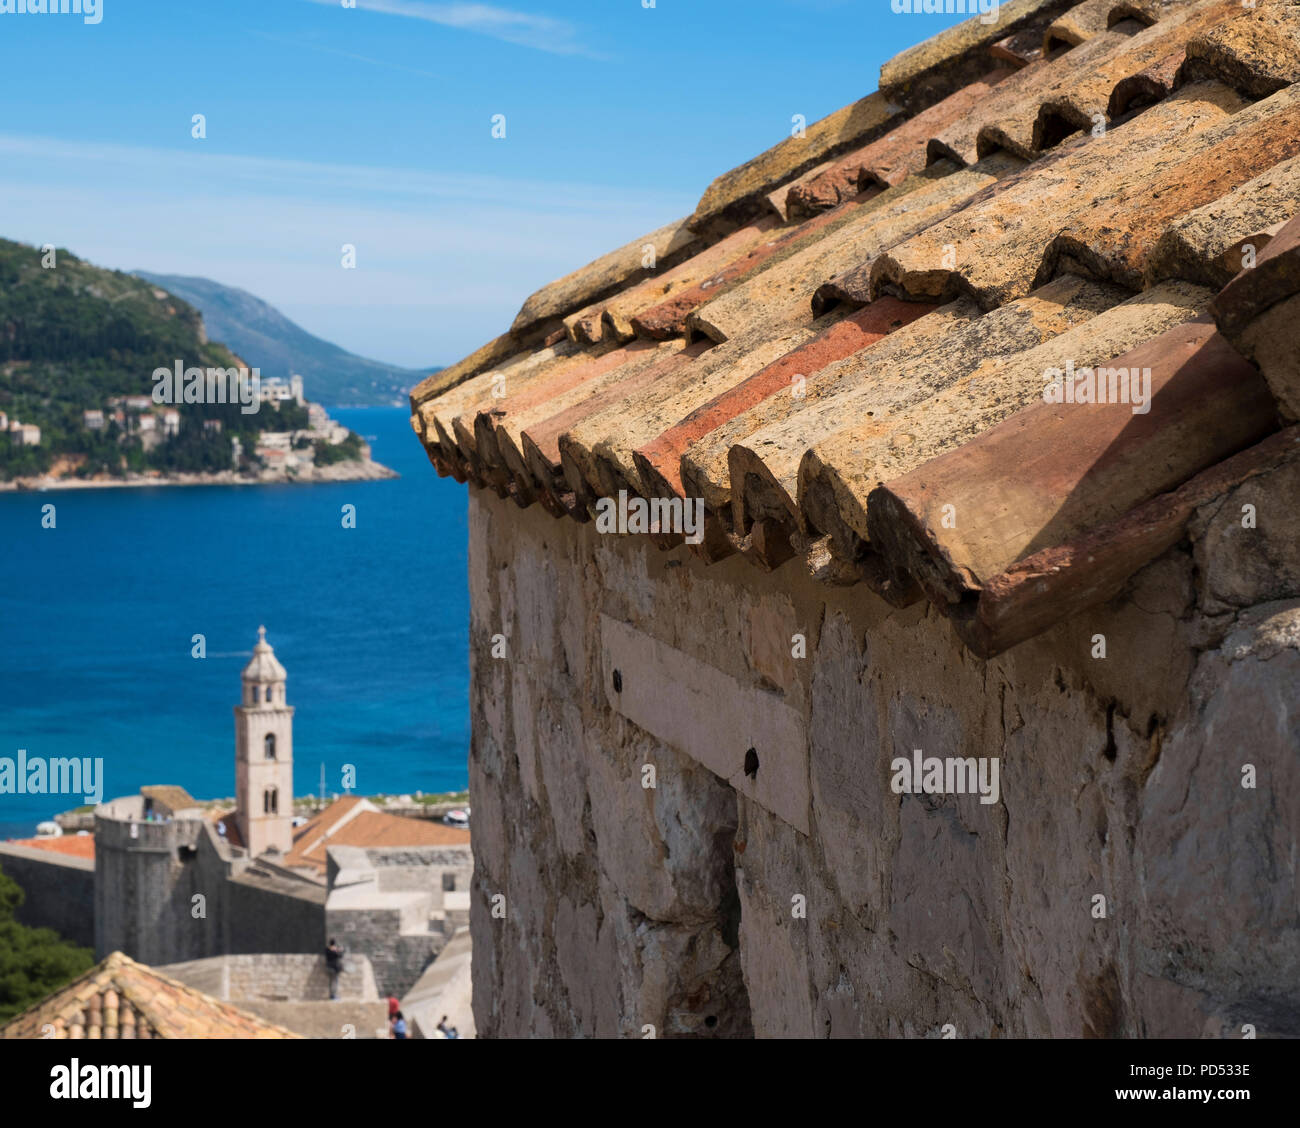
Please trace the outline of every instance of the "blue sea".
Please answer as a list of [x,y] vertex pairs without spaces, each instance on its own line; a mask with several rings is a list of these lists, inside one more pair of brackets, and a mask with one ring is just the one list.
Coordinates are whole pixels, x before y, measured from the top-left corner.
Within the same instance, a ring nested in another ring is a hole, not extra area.
[[[342,767],[354,764],[360,794],[458,791],[468,784],[468,612],[465,487],[437,477],[413,434],[405,408],[332,410],[333,417],[371,441],[373,458],[401,474],[400,479],[339,484],[132,488],[0,493],[0,757],[103,757],[105,798],[135,793],[143,784],[180,784],[198,799],[234,795],[234,708],[259,624],[288,672],[287,695],[294,714],[295,794],[316,793],[323,763],[328,794],[342,792]],[[0,795],[0,838],[31,835],[37,822],[83,802],[81,796]],[[342,506],[356,506],[356,528],[342,528]],[[42,529],[42,506],[55,505],[55,529]],[[206,659],[191,657],[195,634],[206,636]]]

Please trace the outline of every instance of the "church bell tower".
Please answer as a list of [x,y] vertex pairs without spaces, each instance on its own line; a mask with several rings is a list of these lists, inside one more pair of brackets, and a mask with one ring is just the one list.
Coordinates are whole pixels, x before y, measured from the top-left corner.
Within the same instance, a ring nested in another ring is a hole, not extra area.
[[251,660],[242,672],[242,703],[235,707],[236,749],[236,820],[243,843],[252,858],[272,850],[286,855],[292,847],[293,790],[292,759],[292,720],[294,708],[286,703],[286,672],[265,639],[265,627],[259,627],[259,637]]

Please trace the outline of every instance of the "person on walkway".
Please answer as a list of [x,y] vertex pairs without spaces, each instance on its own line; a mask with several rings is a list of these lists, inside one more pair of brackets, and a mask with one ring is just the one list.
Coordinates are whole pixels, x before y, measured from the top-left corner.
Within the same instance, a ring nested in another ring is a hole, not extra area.
[[392,1027],[392,1036],[396,1039],[407,1039],[407,1024],[401,1011],[397,1010],[393,1018]]
[[444,1015],[439,1022],[436,1029],[442,1033],[445,1038],[454,1039],[458,1037],[457,1028],[447,1025],[447,1020],[448,1016]]
[[343,968],[343,958],[346,951],[336,943],[336,939],[331,936],[325,950],[325,955],[330,982],[330,1000],[338,1000],[338,980]]

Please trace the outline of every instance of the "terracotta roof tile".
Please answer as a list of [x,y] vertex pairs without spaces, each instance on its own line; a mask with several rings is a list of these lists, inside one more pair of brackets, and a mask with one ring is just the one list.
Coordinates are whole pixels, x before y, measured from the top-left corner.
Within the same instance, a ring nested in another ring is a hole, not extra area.
[[[1000,357],[990,357],[946,385],[929,399],[896,416],[883,431],[874,428],[871,421],[861,419],[840,437],[855,443],[856,464],[845,462],[831,450],[810,449],[800,473],[801,496],[810,500],[803,511],[812,528],[825,533],[842,533],[851,547],[854,536],[869,540],[865,496],[877,483],[915,471],[1042,399],[1045,370],[1062,367],[1070,360],[1080,367],[1102,363],[1203,313],[1211,292],[1186,283],[1171,282],[1132,297],[1024,351]],[[829,519],[829,509],[810,497],[818,492],[835,496],[835,523]]]
[[1135,19],[1146,27],[1155,23],[1169,12],[1185,4],[1188,0],[1112,0],[1106,26],[1111,26],[1125,19]]
[[91,1039],[208,1038],[298,1038],[297,1034],[213,998],[134,961],[116,951],[91,970],[0,1027],[0,1038],[45,1038],[52,1032],[54,1038]]
[[788,186],[782,203],[784,215],[794,218],[810,215],[836,206],[859,192],[867,181],[882,187],[891,187],[900,183],[910,174],[921,171],[927,163],[927,143],[934,132],[971,112],[999,83],[1013,72],[1008,68],[995,69],[901,124],[870,144],[813,171]]
[[1300,8],[1291,0],[1258,0],[1253,8],[1242,8],[1240,16],[1208,31],[1189,42],[1182,77],[1185,82],[1214,77],[1253,97],[1265,97],[1300,79]]
[[[1235,17],[1239,11],[1216,0],[1204,0],[1172,12],[1147,28],[1134,20],[1120,21],[1098,38],[1096,50],[1074,53],[1084,64],[1066,76],[1067,58],[1058,65],[1063,79],[1047,85],[1038,97],[1039,105],[1028,130],[1018,133],[1016,141],[1041,152],[1078,130],[1087,133],[1103,127],[1136,105],[1160,101],[1171,91],[1189,40],[1216,24]],[[984,144],[997,143],[990,132],[980,136]],[[1123,32],[1122,41],[1110,40]]]
[[[875,264],[872,288],[932,300],[967,291],[987,309],[1030,292],[1044,265],[1047,250],[1065,223],[1085,213],[1104,210],[1122,189],[1148,184],[1192,155],[1224,140],[1225,132],[1210,127],[1226,123],[1228,135],[1247,121],[1259,120],[1252,107],[1243,110],[1240,97],[1219,83],[1191,85],[1131,120],[1082,145],[1029,166],[1013,183],[886,252]],[[944,268],[944,247],[956,248],[954,265]]]
[[934,130],[927,143],[928,160],[945,157],[960,164],[971,164],[982,155],[1000,146],[1029,160],[1037,154],[1032,135],[1042,101],[1063,89],[1070,89],[1081,76],[1091,75],[1099,60],[1126,44],[1138,25],[1119,25],[1097,37],[1087,48],[1070,52],[1058,59],[1043,58],[1023,68],[1002,82],[967,114]]
[[[1069,0],[1013,0],[998,5],[996,12],[973,17],[901,53],[881,67],[880,90],[915,113],[924,109],[978,78],[987,68],[990,46],[1026,28],[1042,26],[1069,7]],[[915,4],[914,11],[921,12],[921,4]]]
[[[1260,102],[1190,140],[1187,158],[1173,165],[1153,168],[1145,178],[1129,180],[1107,195],[1105,212],[1076,213],[1061,229],[1046,253],[1044,269],[1051,271],[1056,261],[1084,264],[1095,276],[1108,278],[1138,290],[1148,274],[1151,255],[1164,233],[1184,215],[1225,196],[1241,185],[1300,154],[1300,86],[1271,96],[1268,107]],[[1290,212],[1283,203],[1282,219]]]
[[738,222],[748,221],[763,210],[765,194],[810,168],[882,132],[899,117],[901,109],[878,92],[868,96],[806,127],[802,135],[788,137],[757,157],[718,177],[704,193],[689,224],[697,231],[723,216]]
[[[829,364],[875,344],[891,332],[930,311],[931,307],[921,303],[903,303],[885,298],[837,322],[766,367],[703,404],[633,454],[645,480],[681,496],[683,488],[680,466],[682,457],[690,447],[742,413],[778,393],[795,389],[795,383],[826,368]],[[722,508],[729,503],[725,497],[716,498],[714,508]]]
[[719,341],[741,336],[763,324],[807,324],[818,312],[812,301],[817,291],[830,278],[873,262],[881,250],[957,211],[978,193],[1021,167],[1016,159],[1000,155],[967,169],[945,174],[946,170],[927,170],[886,191],[856,209],[850,222],[821,240],[695,309],[687,318],[687,329]]
[[[1300,230],[1285,225],[1300,208],[1300,86],[1293,83],[1295,8],[1262,1],[1256,11],[1212,0],[1118,0],[1077,5],[1025,2],[1002,5],[995,24],[971,20],[900,56],[882,68],[881,94],[850,107],[715,181],[688,224],[695,236],[680,260],[647,276],[608,265],[633,262],[630,245],[540,293],[520,326],[563,319],[569,338],[517,335],[459,385],[417,401],[412,422],[438,470],[581,521],[617,492],[705,500],[705,561],[740,552],[769,569],[800,553],[811,573],[829,584],[865,584],[898,606],[928,595],[978,653],[995,653],[1107,594],[1174,537],[1199,498],[1281,457],[1269,431],[1299,415]],[[1159,393],[1149,414],[1133,415],[1128,405],[1045,404],[1044,373],[1069,361],[1075,366],[1151,367]],[[974,520],[953,530],[934,520],[951,491]],[[1202,318],[1216,288],[1228,284],[1215,306],[1223,337]],[[1160,473],[1124,473],[1145,459],[1159,463]],[[682,537],[657,533],[650,543],[668,548]],[[1258,265],[1231,277],[1255,253]]]
[[327,848],[332,845],[365,847],[380,846],[462,845],[470,842],[470,831],[431,820],[398,816],[373,809],[368,802],[356,796],[347,796],[336,801],[295,830],[293,847],[283,860],[285,865],[310,867],[323,872],[327,865]]
[[878,192],[869,191],[845,200],[844,205],[782,232],[775,232],[710,277],[635,315],[630,323],[638,335],[659,339],[687,333],[689,315],[703,304],[715,299],[756,274],[768,269],[827,237],[856,218],[860,206],[875,198]]
[[[922,413],[945,390],[991,368],[1000,372],[1012,357],[1086,323],[1118,302],[1120,293],[1078,278],[1063,278],[1025,298],[984,316],[970,299],[957,300],[890,339],[847,360],[819,377],[818,386],[796,410],[779,416],[760,410],[733,426],[733,434],[712,436],[707,452],[710,464],[701,471],[718,476],[722,442],[727,442],[726,471],[734,486],[732,500],[736,532],[748,533],[756,520],[773,521],[792,530],[802,523],[805,531],[836,533],[841,530],[801,518],[799,492],[800,467],[810,446],[843,433],[847,420],[859,420],[846,446],[830,446],[847,454],[846,465],[871,469],[871,461],[863,459],[858,446],[869,437],[888,435],[906,448],[919,439],[908,426],[912,412]],[[683,462],[700,460],[700,454],[692,451]],[[858,552],[843,552],[847,559],[856,559]]]
[[492,436],[480,426],[480,420],[489,419],[493,427],[518,418],[532,408],[553,402],[561,397],[629,364],[644,363],[655,357],[657,343],[644,340],[572,353],[561,362],[540,367],[525,381],[507,378],[497,381],[494,373],[493,386],[487,400],[470,403],[455,416],[475,431],[474,446],[480,458],[493,461],[488,451],[481,449]]
[[49,837],[43,836],[26,839],[10,840],[10,844],[36,849],[65,856],[94,860],[94,837],[90,834],[66,834],[61,836]]
[[1118,114],[1136,104],[1157,101],[1169,92],[1189,40],[1216,22],[1236,17],[1241,10],[1214,0],[1197,0],[1170,7],[1159,21],[1150,27],[1135,19],[1123,19],[1089,36],[1080,46],[1030,64],[997,87],[968,114],[936,130],[928,145],[931,159],[944,156],[965,164],[1000,147],[1028,159],[1058,144],[1065,137],[1080,131],[1086,136],[1101,129]]
[[[542,322],[561,317],[606,295],[622,289],[635,280],[642,280],[650,270],[661,270],[671,267],[695,249],[698,240],[683,218],[631,242],[537,291],[525,301],[511,328],[512,333],[519,334]],[[653,267],[647,268],[647,248],[653,248]]]
[[1291,427],[1204,471],[1170,492],[1158,495],[1111,522],[1099,525],[1063,544],[1038,551],[985,582],[973,606],[966,606],[953,622],[959,636],[978,656],[993,657],[1078,612],[1115,597],[1132,575],[1183,537],[1190,518],[1199,507],[1213,503],[1244,482],[1286,466],[1300,464],[1300,427]]
[[462,460],[471,472],[476,472],[476,453],[473,449],[472,425],[468,433],[469,451],[460,446],[462,435],[456,428],[456,419],[467,414],[471,420],[481,410],[489,410],[503,395],[526,388],[531,381],[541,378],[549,368],[566,363],[572,358],[581,356],[576,347],[566,340],[557,345],[520,355],[503,364],[471,378],[450,392],[426,403],[418,410],[423,422],[427,442],[437,442],[446,458]]
[[1300,213],[1300,156],[1275,165],[1225,194],[1172,220],[1147,257],[1146,272],[1149,281],[1180,277],[1217,287],[1225,286],[1248,262],[1247,244],[1258,257],[1289,218]]
[[[540,502],[556,516],[567,514],[585,520],[586,510],[578,502],[563,473],[559,443],[560,437],[589,418],[619,407],[624,402],[672,375],[702,355],[713,343],[707,340],[694,343],[656,363],[601,389],[562,411],[528,427],[520,435],[521,451],[505,450],[507,462],[514,468],[521,492],[536,492]],[[517,458],[522,453],[523,467],[518,467]]]
[[413,411],[417,410],[420,405],[443,394],[473,376],[523,350],[527,345],[508,332],[482,346],[469,356],[428,376],[411,391],[410,398]]
[[[1117,519],[1136,506],[1179,486],[1199,472],[1265,438],[1276,428],[1273,402],[1260,375],[1220,336],[1207,316],[1176,327],[1106,362],[1101,372],[1150,370],[1149,409],[1143,414],[1126,396],[1120,401],[1111,391],[1108,402],[1038,403],[919,469],[876,488],[867,501],[871,543],[894,571],[910,573],[941,608],[970,603],[986,580],[1040,550],[1056,547],[1094,527]],[[1094,376],[1076,361],[1080,384]]]
[[686,347],[681,340],[659,342],[640,340],[620,348],[585,366],[571,368],[539,385],[535,385],[522,395],[501,401],[504,406],[489,413],[479,413],[475,421],[477,444],[480,456],[489,467],[488,476],[494,480],[498,474],[528,476],[522,448],[522,431],[536,422],[545,422],[557,413],[586,402],[606,388],[624,388],[643,371],[659,371]]
[[407,818],[380,812],[364,812],[340,830],[329,844],[364,847],[439,845],[468,845],[470,841],[470,830],[449,826],[432,820]]
[[1044,28],[1035,25],[1031,25],[992,44],[989,49],[989,54],[992,59],[1000,63],[1008,63],[1017,69],[1037,60],[1043,56],[1042,46],[1044,35]]
[[641,492],[639,473],[632,459],[632,452],[661,434],[693,410],[810,339],[836,319],[828,318],[827,323],[787,328],[772,337],[766,332],[714,346],[691,364],[664,373],[654,384],[572,426],[559,440],[561,463],[568,486],[585,505],[600,495],[615,496],[620,488]]
[[1105,31],[1109,25],[1108,17],[1114,6],[1114,0],[1083,0],[1063,13],[1049,24],[1045,31],[1043,48],[1045,55],[1064,47],[1071,47],[1082,43]]
[[1296,216],[1279,230],[1252,267],[1245,267],[1215,299],[1211,308],[1221,332],[1244,355],[1258,366],[1270,387],[1283,417],[1292,422],[1300,419],[1300,348],[1297,344],[1297,327],[1300,323],[1300,208]]
[[765,214],[669,270],[655,274],[636,285],[569,315],[563,320],[570,338],[579,344],[591,345],[606,340],[611,333],[614,340],[627,341],[635,335],[631,318],[680,292],[689,290],[713,276],[766,240],[778,221],[774,216]]

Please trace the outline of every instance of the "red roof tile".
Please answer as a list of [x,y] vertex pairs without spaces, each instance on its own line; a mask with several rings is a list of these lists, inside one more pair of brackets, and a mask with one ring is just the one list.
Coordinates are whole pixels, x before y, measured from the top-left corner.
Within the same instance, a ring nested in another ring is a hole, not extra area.
[[[512,332],[412,395],[413,423],[436,469],[560,516],[588,519],[601,496],[703,497],[706,561],[740,551],[765,568],[802,553],[812,573],[834,584],[862,582],[898,605],[929,595],[980,653],[995,653],[1103,594],[1168,540],[1196,498],[1279,456],[1268,434],[1300,412],[1294,261],[1300,237],[1287,224],[1300,204],[1300,7],[1263,0],[1252,10],[1214,0],[1011,0],[989,25],[973,19],[905,52],[883,68],[878,92],[715,180],[690,218],[654,233],[672,259],[641,269],[632,243],[530,297]],[[1151,368],[1158,394],[1149,416],[1108,405],[1043,403],[1044,371],[1064,364]],[[955,497],[979,519],[953,533],[935,515]],[[1198,315],[1252,253],[1259,263],[1230,284],[1215,307],[1224,336]],[[1123,474],[1135,459],[1157,460],[1159,473]],[[1033,593],[1054,590],[1059,613]],[[659,533],[651,541],[664,548],[682,539]]]
[[37,837],[28,839],[12,840],[10,844],[42,850],[66,856],[94,860],[94,838],[92,834],[78,835],[74,834],[54,837]]
[[212,998],[115,951],[99,965],[0,1027],[0,1038],[130,1039],[183,1038],[298,1038],[297,1034]]
[[393,815],[369,808],[368,802],[357,796],[344,796],[314,816],[305,824],[295,829],[293,847],[283,860],[286,866],[306,866],[322,871],[327,867],[327,847],[334,845],[365,847],[392,846],[465,845],[470,842],[470,831],[431,820]]

